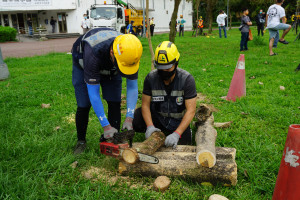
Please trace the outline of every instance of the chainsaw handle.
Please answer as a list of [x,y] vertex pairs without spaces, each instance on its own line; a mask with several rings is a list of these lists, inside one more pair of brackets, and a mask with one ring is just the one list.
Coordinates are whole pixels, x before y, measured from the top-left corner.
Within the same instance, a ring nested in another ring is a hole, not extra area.
[[104,134],[102,134],[100,138],[100,144],[102,142],[106,142],[107,140],[108,139],[104,138]]

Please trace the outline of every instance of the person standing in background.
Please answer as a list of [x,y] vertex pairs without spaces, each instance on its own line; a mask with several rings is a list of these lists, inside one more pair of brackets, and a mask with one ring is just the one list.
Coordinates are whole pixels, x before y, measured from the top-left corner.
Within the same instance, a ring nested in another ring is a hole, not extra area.
[[[266,22],[265,26],[269,31],[270,36],[269,43],[269,56],[273,56],[278,54],[273,52],[273,47],[277,47],[277,43],[279,42],[283,44],[288,44],[288,43],[284,38],[291,28],[291,25],[286,24],[286,17],[284,8],[281,6],[284,2],[284,0],[277,0],[276,3],[269,7],[266,18]],[[280,39],[279,38],[279,30],[284,30],[282,35]],[[280,23],[280,20],[282,20],[282,23]]]
[[241,11],[243,11],[243,15],[241,19],[241,26],[242,24],[241,33],[241,38],[240,47],[240,51],[247,51],[248,49],[247,45],[249,36],[249,26],[253,25],[252,24],[248,15],[249,14],[249,10],[246,8],[245,8]]
[[263,30],[264,32],[264,28],[265,20],[266,16],[262,9],[260,9],[260,11],[256,18],[257,28],[258,32],[258,36],[259,36],[261,32],[262,37],[264,35]]
[[32,22],[31,18],[29,17],[28,16],[27,22],[29,33],[28,31],[29,35],[33,35]]
[[152,17],[150,21],[150,28],[151,36],[153,36],[154,32],[154,25],[155,27],[154,21],[154,17]]
[[52,33],[56,32],[55,31],[55,26],[56,20],[53,19],[53,16],[51,16],[50,24],[52,27]]
[[178,20],[179,28],[179,38],[181,35],[181,33],[183,37],[184,35],[184,23],[185,23],[187,22],[183,19],[183,15],[180,15],[180,20]]
[[83,34],[85,34],[91,27],[91,23],[89,19],[87,18],[87,14],[84,14],[83,17],[84,18],[81,23],[81,26],[83,30]]
[[219,31],[219,37],[222,38],[222,28],[224,32],[224,37],[227,38],[227,35],[225,23],[225,19],[227,16],[222,9],[221,11],[220,9],[219,14],[217,17],[217,18],[216,22],[218,23]]

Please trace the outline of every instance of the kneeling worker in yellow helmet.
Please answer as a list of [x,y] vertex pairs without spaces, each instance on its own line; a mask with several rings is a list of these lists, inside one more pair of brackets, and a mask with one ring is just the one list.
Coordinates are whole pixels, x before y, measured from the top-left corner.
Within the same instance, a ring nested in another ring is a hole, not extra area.
[[[77,104],[76,120],[77,138],[78,139],[74,154],[78,154],[83,152],[86,146],[86,132],[88,124],[89,112],[91,104],[104,130],[104,138],[109,139],[120,130],[121,113],[120,109],[122,86],[122,77],[126,77],[127,93],[127,109],[126,118],[123,124],[122,129],[132,130],[132,123],[134,115],[134,110],[137,102],[138,94],[138,83],[137,83],[139,64],[142,53],[142,47],[141,43],[137,37],[131,34],[122,34],[114,30],[107,28],[97,28],[91,30],[77,39],[72,48],[73,63],[72,80],[75,89],[75,93]],[[108,107],[108,117],[106,117],[100,94],[100,85],[102,92],[102,97],[106,100]]]
[[165,143],[166,146],[171,146],[175,148],[179,141],[179,144],[191,144],[192,138],[192,134],[190,128],[190,124],[195,114],[196,108],[196,96],[197,96],[194,77],[183,69],[178,68],[178,64],[180,55],[176,47],[172,42],[164,41],[156,47],[155,56],[155,63],[156,70],[151,71],[144,80],[144,85],[142,99],[142,107],[136,110],[134,115],[133,126],[134,130],[138,132],[145,132],[145,137],[148,138],[154,131],[163,131],[167,136]]

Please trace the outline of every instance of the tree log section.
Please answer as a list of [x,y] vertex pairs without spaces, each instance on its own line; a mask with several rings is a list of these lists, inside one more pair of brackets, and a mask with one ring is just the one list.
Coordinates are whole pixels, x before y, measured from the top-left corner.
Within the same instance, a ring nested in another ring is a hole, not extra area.
[[216,165],[212,168],[207,168],[197,164],[195,159],[196,153],[196,147],[194,146],[178,145],[175,151],[171,148],[161,148],[156,152],[152,155],[159,159],[159,164],[153,164],[142,162],[136,164],[130,165],[123,161],[120,161],[119,166],[119,174],[124,175],[133,174],[147,176],[151,176],[155,177],[164,175],[170,177],[178,177],[191,179],[201,183],[204,182],[208,182],[212,184],[222,183],[226,186],[232,186],[236,185],[237,181],[237,166],[235,161],[236,149],[233,148],[219,147],[216,148],[216,154],[217,160]]
[[197,147],[196,154],[196,159],[198,164],[204,166],[202,167],[207,167],[212,168],[216,163],[216,156],[215,143],[217,135],[217,131],[215,130],[213,126],[214,122],[214,118],[212,114],[206,121],[205,123],[199,126],[198,127],[195,137]]
[[139,161],[139,157],[137,153],[138,152],[146,154],[151,155],[157,151],[160,147],[164,145],[165,139],[166,138],[163,132],[154,132],[150,137],[143,142],[136,145],[132,148],[126,149],[123,151],[122,156],[123,160],[129,164],[134,164]]

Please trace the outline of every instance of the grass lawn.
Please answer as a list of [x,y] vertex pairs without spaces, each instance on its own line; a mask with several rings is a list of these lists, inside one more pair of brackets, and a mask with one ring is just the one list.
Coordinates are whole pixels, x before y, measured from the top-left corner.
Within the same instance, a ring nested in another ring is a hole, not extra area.
[[[191,32],[186,32],[184,37],[176,37],[176,44],[181,55],[179,66],[192,74],[196,81],[197,91],[206,96],[205,100],[200,103],[213,104],[219,111],[214,114],[216,122],[234,121],[229,129],[218,129],[217,146],[228,147],[233,147],[237,149],[236,161],[238,168],[238,184],[234,187],[226,187],[219,185],[213,187],[205,186],[195,182],[173,178],[169,190],[162,194],[150,189],[155,178],[143,177],[118,177],[117,172],[118,162],[114,159],[100,155],[98,142],[102,129],[94,112],[90,111],[90,120],[87,136],[88,146],[86,152],[78,157],[73,156],[73,148],[76,143],[75,117],[76,103],[71,79],[72,63],[71,55],[60,53],[53,53],[43,56],[38,56],[30,58],[9,58],[5,59],[11,74],[10,79],[0,82],[0,199],[47,199],[51,198],[78,199],[205,199],[215,193],[223,195],[230,199],[271,199],[280,163],[289,125],[300,123],[300,77],[300,73],[293,72],[300,62],[300,41],[292,42],[296,36],[291,31],[285,39],[291,43],[287,45],[280,44],[274,51],[280,55],[268,56],[268,33],[263,37],[262,46],[252,41],[248,43],[250,49],[245,53],[247,96],[234,103],[225,101],[220,98],[227,95],[236,64],[240,54],[239,50],[240,34],[239,30],[230,30],[227,39],[220,39],[216,30],[211,37],[191,37]],[[142,92],[144,78],[150,70],[150,55],[147,39],[141,39],[144,48],[139,71],[139,91]],[[168,40],[168,34],[154,36],[152,40],[154,48],[162,41]],[[137,133],[134,141],[143,141],[145,136],[141,133]],[[92,170],[101,170],[101,176],[93,176]],[[74,169],[69,165],[78,160],[78,166]],[[42,103],[50,104],[51,108],[41,108]],[[91,177],[87,179],[83,173],[90,173]],[[286,90],[280,90],[280,86],[284,86]],[[124,92],[126,87],[124,81]]]

